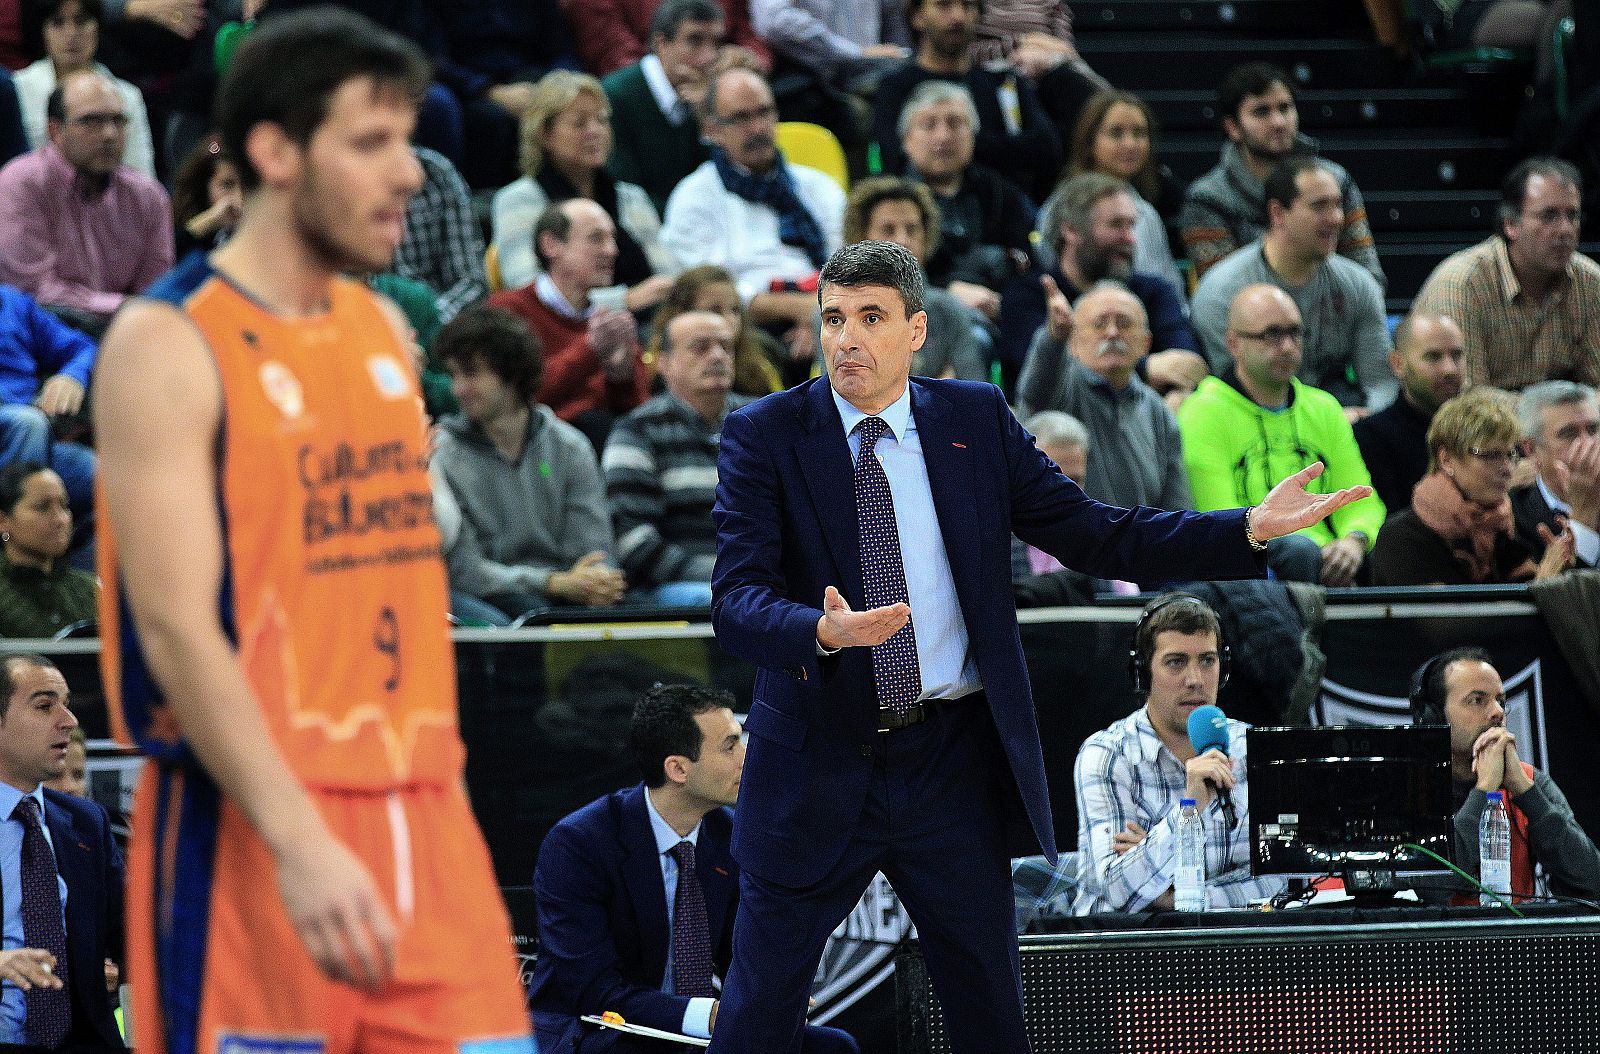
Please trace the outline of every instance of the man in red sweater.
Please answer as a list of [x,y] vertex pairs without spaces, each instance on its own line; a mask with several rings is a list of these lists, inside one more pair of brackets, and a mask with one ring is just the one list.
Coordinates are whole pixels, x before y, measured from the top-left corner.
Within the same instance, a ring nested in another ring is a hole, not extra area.
[[613,287],[617,249],[614,225],[602,207],[591,200],[574,198],[548,206],[535,226],[533,242],[542,273],[527,286],[494,294],[488,302],[522,317],[539,337],[544,353],[544,372],[537,400],[585,433],[599,451],[614,420],[643,402],[648,393],[648,374],[642,361],[636,323],[617,297],[615,305],[597,303],[596,291]]

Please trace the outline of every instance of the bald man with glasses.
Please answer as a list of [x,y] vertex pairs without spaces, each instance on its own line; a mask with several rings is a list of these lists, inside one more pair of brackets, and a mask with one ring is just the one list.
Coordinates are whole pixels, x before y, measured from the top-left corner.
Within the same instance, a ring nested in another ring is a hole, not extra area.
[[[1251,504],[1269,491],[1272,474],[1293,461],[1323,460],[1327,471],[1311,487],[1333,491],[1352,486],[1370,486],[1370,477],[1342,407],[1334,396],[1299,380],[1305,332],[1295,300],[1274,284],[1258,283],[1244,287],[1230,303],[1224,340],[1232,365],[1219,376],[1207,377],[1178,410],[1179,430],[1197,512]],[[1346,506],[1321,523],[1269,544],[1268,565],[1279,578],[1340,586],[1354,585],[1386,514],[1382,501],[1374,494]]]

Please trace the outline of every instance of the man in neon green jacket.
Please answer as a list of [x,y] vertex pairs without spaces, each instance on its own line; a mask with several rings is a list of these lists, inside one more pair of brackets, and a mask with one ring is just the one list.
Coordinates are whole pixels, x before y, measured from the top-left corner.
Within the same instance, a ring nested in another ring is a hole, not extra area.
[[[1230,305],[1225,343],[1234,365],[1221,376],[1206,378],[1177,414],[1196,511],[1205,511],[1253,505],[1263,499],[1275,482],[1313,460],[1323,462],[1326,470],[1309,488],[1322,493],[1371,482],[1343,409],[1332,395],[1294,379],[1302,358],[1303,324],[1294,302],[1276,286],[1257,283],[1240,291]],[[1276,542],[1267,563],[1279,577],[1345,587],[1353,584],[1385,518],[1385,507],[1375,494],[1340,509],[1327,520]]]

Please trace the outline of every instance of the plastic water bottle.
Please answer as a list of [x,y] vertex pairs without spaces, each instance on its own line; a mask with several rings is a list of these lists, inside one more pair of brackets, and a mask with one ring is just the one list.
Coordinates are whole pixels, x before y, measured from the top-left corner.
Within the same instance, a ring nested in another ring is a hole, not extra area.
[[1208,904],[1205,876],[1205,832],[1195,799],[1186,797],[1180,799],[1180,809],[1177,827],[1178,847],[1177,852],[1178,858],[1174,881],[1175,896],[1174,905],[1177,911],[1200,912],[1207,910]]
[[[1511,869],[1510,822],[1502,791],[1487,792],[1487,804],[1480,819],[1479,830],[1480,880],[1483,886],[1508,898],[1511,891]],[[1480,904],[1484,906],[1498,906],[1501,902],[1486,893],[1480,893]]]

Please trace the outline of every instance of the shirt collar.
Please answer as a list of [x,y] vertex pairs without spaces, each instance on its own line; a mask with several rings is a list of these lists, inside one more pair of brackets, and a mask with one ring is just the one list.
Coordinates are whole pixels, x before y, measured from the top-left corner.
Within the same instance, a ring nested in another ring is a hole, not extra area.
[[681,125],[688,117],[687,107],[666,75],[663,64],[656,54],[651,53],[644,56],[640,61],[641,72],[656,103],[667,121],[674,126]]
[[1568,503],[1557,498],[1549,488],[1541,474],[1536,479],[1538,490],[1548,506],[1554,512],[1570,515],[1570,507]]
[[32,797],[36,801],[42,822],[44,817],[44,801],[42,784],[38,785],[27,795],[6,783],[0,783],[0,819],[10,819],[12,814],[23,797]]
[[541,272],[535,279],[535,292],[539,299],[547,306],[569,320],[578,321],[586,320],[593,309],[592,305],[588,310],[580,311],[564,296],[547,273]]
[[1147,708],[1142,705],[1133,716],[1133,729],[1140,756],[1140,761],[1145,764],[1154,764],[1158,759],[1165,746],[1156,732],[1150,719]]
[[897,400],[877,415],[869,415],[855,407],[830,387],[830,392],[839,411],[846,436],[850,435],[863,419],[869,416],[876,416],[883,420],[898,442],[902,442],[914,426],[911,416],[910,383],[908,379],[905,390]]
[[647,809],[659,855],[666,855],[680,842],[686,840],[697,846],[698,834],[702,824],[698,822],[688,834],[680,836],[661,816],[654,806],[651,791],[647,788],[645,793]]
[[[1501,293],[1506,303],[1512,303],[1520,293],[1520,285],[1509,257],[1508,244],[1503,235],[1492,235],[1494,259],[1499,272]],[[1554,290],[1556,295],[1560,295],[1570,284],[1576,265],[1576,252]]]

